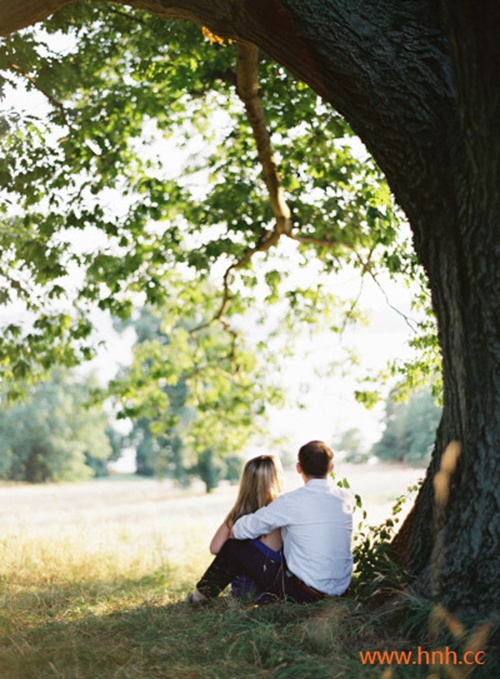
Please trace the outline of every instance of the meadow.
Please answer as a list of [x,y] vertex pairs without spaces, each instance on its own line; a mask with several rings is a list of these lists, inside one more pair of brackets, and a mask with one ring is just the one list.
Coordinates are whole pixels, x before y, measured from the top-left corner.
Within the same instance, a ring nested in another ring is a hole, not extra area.
[[[85,483],[40,486],[10,485],[0,486],[0,679],[102,679],[106,678],[139,679],[245,679],[300,679],[431,676],[423,666],[364,665],[360,660],[359,650],[408,648],[408,642],[386,629],[382,621],[350,597],[319,602],[308,606],[280,603],[257,607],[237,602],[224,595],[204,608],[185,605],[184,598],[210,560],[206,544],[233,501],[236,488],[226,486],[207,496],[196,486],[187,491],[178,490],[168,481],[112,479]],[[370,520],[375,522],[387,515],[394,498],[423,474],[420,470],[389,467],[351,467],[346,473],[355,492],[360,492]],[[289,476],[288,488],[297,482],[294,475]]]

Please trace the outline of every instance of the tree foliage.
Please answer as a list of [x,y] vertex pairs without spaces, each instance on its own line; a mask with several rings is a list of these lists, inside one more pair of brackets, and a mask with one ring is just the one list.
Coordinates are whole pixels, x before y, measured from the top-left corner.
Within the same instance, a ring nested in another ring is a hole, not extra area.
[[[212,318],[229,324],[256,300],[264,282],[266,303],[286,301],[290,323],[317,321],[320,310],[327,314],[324,323],[337,332],[355,315],[352,304],[339,301],[320,286],[306,287],[294,284],[284,240],[291,241],[296,261],[305,266],[320,262],[319,271],[329,274],[348,264],[373,277],[382,269],[414,277],[422,276],[411,249],[398,232],[399,219],[383,176],[340,116],[323,105],[318,95],[262,54],[256,84],[265,119],[259,128],[242,84],[242,57],[236,45],[207,38],[192,24],[168,22],[136,10],[77,2],[54,15],[37,30],[28,29],[4,39],[0,56],[1,73],[6,85],[40,95],[45,102],[40,111],[6,108],[0,178],[2,193],[2,301],[20,300],[32,315],[28,327],[8,323],[0,347],[4,379],[19,379],[60,361],[70,365],[90,356],[92,347],[88,309],[95,305],[125,319],[135,303],[161,304],[168,300],[173,269],[214,280],[220,295]],[[182,168],[175,159],[178,147],[184,151]],[[260,133],[270,137],[265,150],[259,142]],[[277,202],[286,216],[284,227],[279,220]]]
[[172,477],[184,483],[193,475],[200,476],[209,491],[216,486],[219,478],[234,478],[235,457],[264,426],[266,406],[282,403],[282,392],[265,373],[255,354],[250,352],[247,341],[243,348],[235,335],[227,344],[227,335],[217,326],[207,325],[202,332],[195,329],[209,312],[213,295],[202,293],[205,286],[192,282],[191,295],[198,294],[198,317],[176,316],[176,307],[144,308],[132,324],[136,330],[137,340],[133,352],[133,361],[109,386],[115,396],[120,417],[130,417],[134,423],[129,439],[137,450],[137,473]]
[[52,378],[39,383],[31,388],[25,401],[8,406],[4,402],[0,415],[0,478],[7,480],[24,481],[31,483],[69,481],[88,479],[105,471],[105,462],[113,455],[107,432],[109,425],[108,418],[100,406],[89,407],[90,390],[95,386],[90,378],[84,383],[72,380],[61,370],[52,372]]

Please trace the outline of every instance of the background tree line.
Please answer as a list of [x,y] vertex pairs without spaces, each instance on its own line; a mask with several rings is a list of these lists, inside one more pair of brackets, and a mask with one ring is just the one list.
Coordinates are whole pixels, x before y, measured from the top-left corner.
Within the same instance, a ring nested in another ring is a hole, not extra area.
[[[143,416],[131,420],[131,429],[126,435],[116,429],[116,423],[94,398],[96,387],[95,378],[84,378],[55,368],[50,378],[34,385],[21,403],[5,404],[0,414],[0,479],[34,483],[84,480],[109,475],[109,462],[117,461],[127,448],[134,451],[137,476],[175,479],[182,486],[188,486],[193,478],[201,478],[209,492],[222,480],[237,481],[244,459],[240,450],[233,446],[222,451],[216,446],[219,442],[208,435],[206,447],[193,447],[189,427],[197,415],[195,409],[187,405],[187,384],[181,378],[173,385],[164,387],[168,402],[170,429],[160,429],[158,418]],[[346,430],[334,442],[334,448],[347,462],[365,464],[371,456],[385,461],[424,466],[428,463],[441,411],[428,388],[410,394],[408,401],[396,401],[391,397],[387,398],[382,437],[367,450],[361,432],[355,428]],[[158,331],[151,311],[142,311],[141,324],[147,318],[149,330]],[[123,368],[120,380],[127,380],[129,369]],[[247,440],[251,439],[254,427],[249,427]]]
[[92,378],[82,380],[60,369],[54,369],[50,379],[33,385],[22,402],[2,406],[0,413],[0,479],[38,483],[52,481],[77,481],[107,474],[107,462],[116,458],[122,453],[112,429],[109,418],[100,406],[89,406],[90,392],[96,385]]
[[383,461],[396,462],[425,467],[430,461],[436,431],[441,415],[441,408],[436,402],[436,398],[428,386],[409,393],[404,399],[398,398],[396,393],[392,392],[386,400],[384,416],[382,421],[383,429],[380,439],[367,448],[359,429],[351,428],[341,433],[334,443],[334,448],[344,454],[346,461],[354,463],[366,463],[371,456]]

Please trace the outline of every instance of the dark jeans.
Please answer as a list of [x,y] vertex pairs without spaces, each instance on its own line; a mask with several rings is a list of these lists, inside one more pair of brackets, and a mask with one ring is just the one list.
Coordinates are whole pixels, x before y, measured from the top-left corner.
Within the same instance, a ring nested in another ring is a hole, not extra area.
[[315,598],[301,588],[294,577],[287,572],[285,565],[272,559],[263,553],[246,540],[229,539],[222,548],[197,584],[197,589],[206,596],[210,598],[215,597],[239,574],[243,573],[253,580],[260,588],[264,592],[281,599],[287,598],[299,603],[312,602]]

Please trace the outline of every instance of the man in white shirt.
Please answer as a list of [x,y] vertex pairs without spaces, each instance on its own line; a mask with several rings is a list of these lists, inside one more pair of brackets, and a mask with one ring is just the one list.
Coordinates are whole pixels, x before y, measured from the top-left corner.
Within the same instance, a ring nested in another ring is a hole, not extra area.
[[[227,541],[198,583],[196,591],[190,596],[190,601],[199,601],[217,596],[240,572],[248,575],[262,590],[279,598],[288,598],[302,604],[329,596],[342,595],[349,586],[352,569],[351,536],[352,530],[352,510],[347,492],[332,484],[328,477],[333,469],[333,451],[321,441],[312,441],[299,448],[297,469],[304,481],[304,486],[280,496],[270,504],[254,513],[240,518],[233,527],[234,538]],[[272,560],[248,542],[272,531],[281,527],[284,546],[285,565]]]

